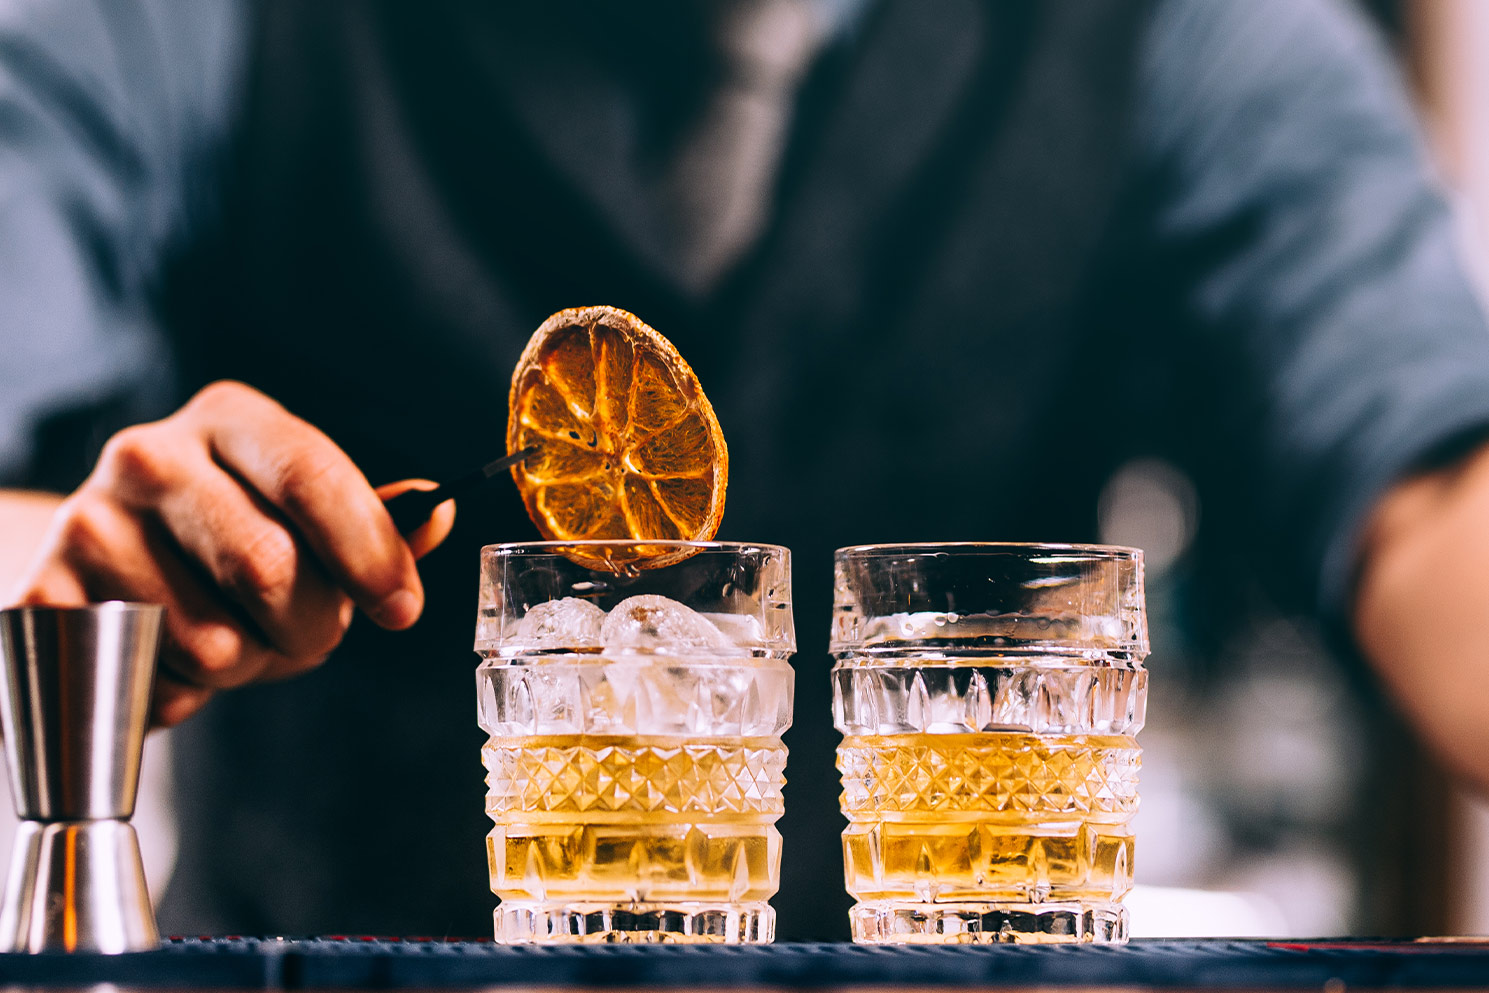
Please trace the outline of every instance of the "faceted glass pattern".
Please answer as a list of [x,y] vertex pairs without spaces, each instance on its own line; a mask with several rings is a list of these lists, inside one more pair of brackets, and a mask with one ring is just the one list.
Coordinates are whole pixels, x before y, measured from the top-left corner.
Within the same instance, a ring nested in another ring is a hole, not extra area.
[[855,747],[844,749],[840,759],[844,788],[841,802],[845,812],[972,812],[1111,815],[1124,820],[1137,811],[1140,755],[1133,738],[1083,735],[1051,740],[1034,736],[933,735],[918,739],[923,743],[908,748],[898,739],[857,738]]
[[832,673],[835,724],[844,734],[951,734],[982,731],[1021,731],[1046,734],[1135,734],[1145,719],[1147,672],[1135,664],[1097,665],[1086,659],[1079,662],[1034,660],[1028,658],[943,660],[919,659],[909,666],[904,661],[850,657],[837,663]]
[[627,811],[678,814],[781,814],[786,751],[775,739],[739,740],[723,744],[655,739],[637,747],[595,738],[581,745],[569,738],[537,739],[516,747],[487,743],[482,754],[488,773],[487,812],[497,816],[510,811],[549,812]]
[[734,735],[751,737],[780,735],[790,723],[794,672],[783,659],[747,658],[738,662],[624,658],[611,659],[592,655],[557,656],[545,655],[484,663],[477,671],[479,724],[492,735]]

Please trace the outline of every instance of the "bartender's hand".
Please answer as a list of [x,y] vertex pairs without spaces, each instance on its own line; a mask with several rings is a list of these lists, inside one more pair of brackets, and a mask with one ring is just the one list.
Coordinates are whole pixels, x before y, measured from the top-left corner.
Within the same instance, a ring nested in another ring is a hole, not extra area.
[[415,623],[423,607],[423,591],[414,560],[442,542],[453,524],[454,503],[442,504],[429,522],[404,541],[385,511],[381,500],[408,489],[435,487],[433,483],[412,480],[374,489],[350,459],[326,436],[251,387],[224,381],[205,388],[177,413],[159,422],[128,428],[110,439],[89,479],[61,503],[15,601],[22,604],[74,605],[114,598],[165,604],[168,615],[152,717],[157,725],[174,725],[202,707],[215,690],[295,675],[319,665],[339,642],[359,607],[384,629],[403,629]]

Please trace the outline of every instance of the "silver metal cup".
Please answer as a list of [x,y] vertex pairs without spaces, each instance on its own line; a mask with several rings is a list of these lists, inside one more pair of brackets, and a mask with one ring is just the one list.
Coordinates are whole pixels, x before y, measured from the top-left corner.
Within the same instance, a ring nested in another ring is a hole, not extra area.
[[76,608],[22,607],[0,611],[0,657],[3,661],[3,677],[0,681],[0,712],[13,797],[19,818],[47,821],[130,817],[134,809],[163,609],[155,605],[111,602]]
[[154,605],[111,602],[75,608],[21,607],[0,611],[0,724],[17,815],[22,818],[0,912],[0,950],[123,952],[153,947],[159,942],[133,828],[126,822],[134,810],[164,608]]
[[135,830],[126,820],[104,819],[95,821],[19,822],[4,899],[0,904],[0,951],[91,951],[109,953],[144,950],[158,946],[159,939]]

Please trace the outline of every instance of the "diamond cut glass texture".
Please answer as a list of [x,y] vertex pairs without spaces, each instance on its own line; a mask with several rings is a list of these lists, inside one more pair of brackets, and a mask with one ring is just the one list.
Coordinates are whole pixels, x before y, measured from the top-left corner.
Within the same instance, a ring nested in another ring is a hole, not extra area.
[[487,811],[494,815],[510,812],[655,812],[675,814],[779,814],[783,812],[782,795],[786,750],[764,738],[754,742],[651,744],[630,747],[597,739],[587,743],[535,739],[514,746],[489,742],[483,749],[488,784]]

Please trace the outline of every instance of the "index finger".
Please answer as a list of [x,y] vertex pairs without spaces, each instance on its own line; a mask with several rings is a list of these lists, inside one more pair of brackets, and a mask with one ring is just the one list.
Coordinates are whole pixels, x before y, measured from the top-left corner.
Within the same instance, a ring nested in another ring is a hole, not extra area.
[[224,382],[208,386],[182,412],[197,418],[214,460],[263,497],[295,527],[332,579],[380,626],[398,630],[414,623],[423,607],[423,590],[410,549],[397,532],[374,489],[350,458],[324,434],[258,391],[242,384]]

